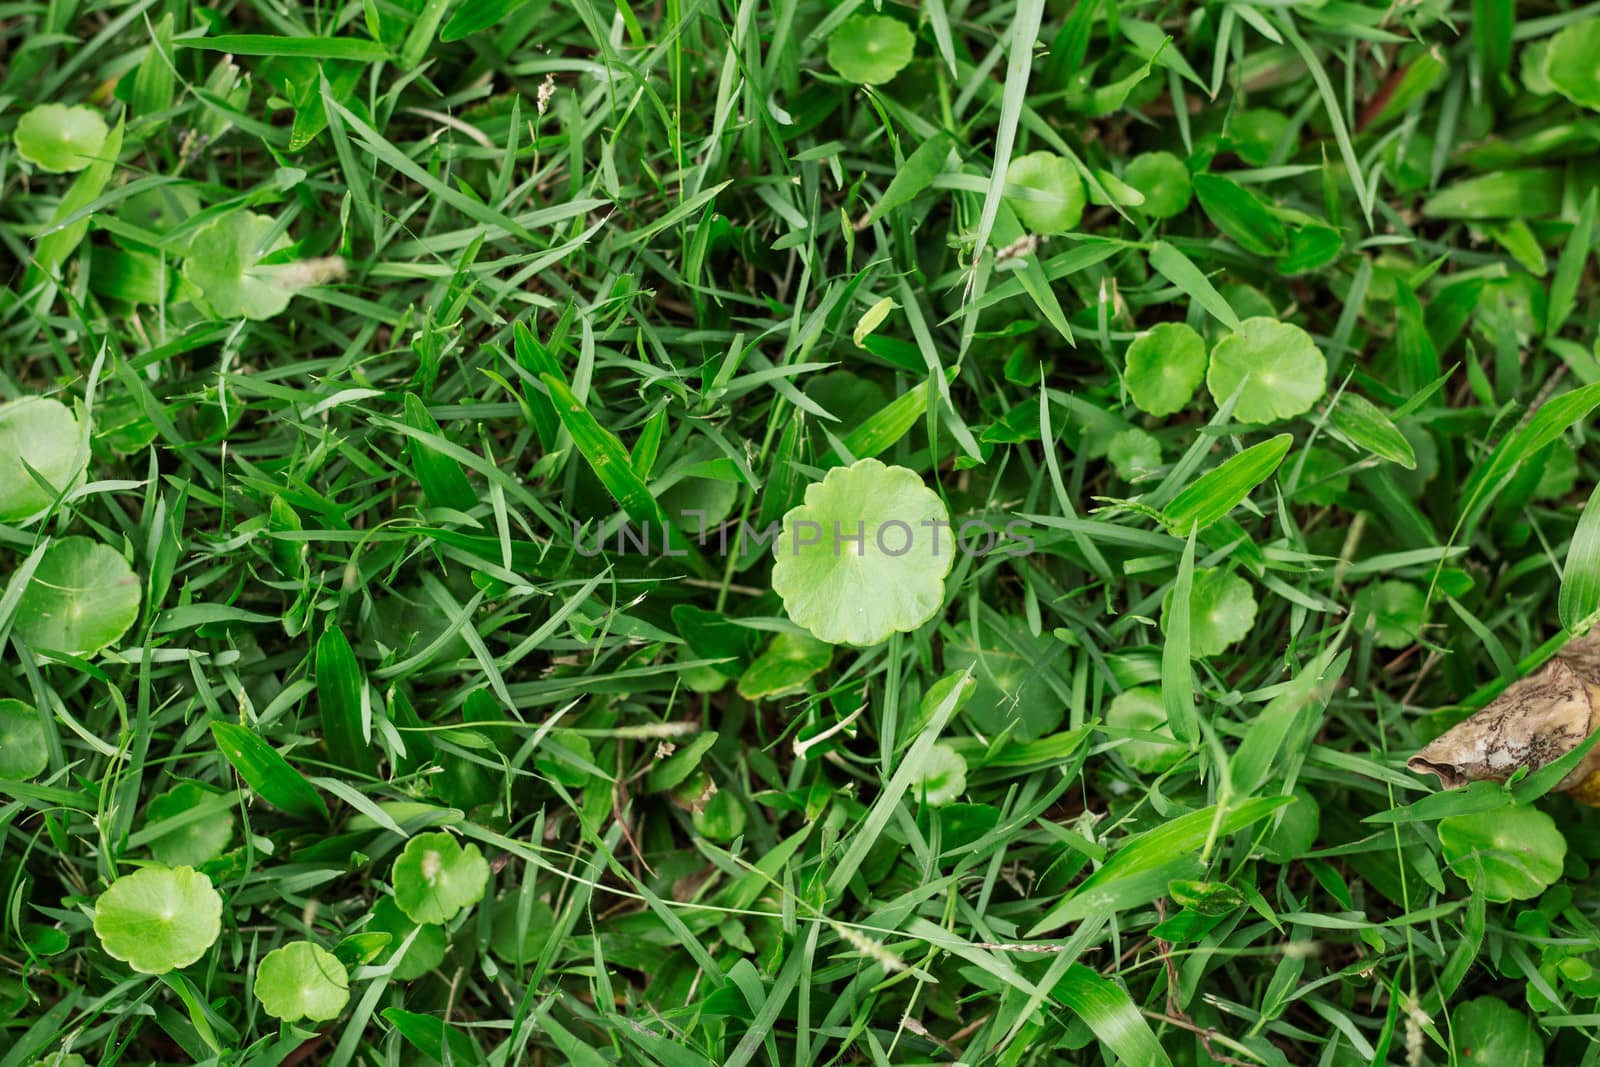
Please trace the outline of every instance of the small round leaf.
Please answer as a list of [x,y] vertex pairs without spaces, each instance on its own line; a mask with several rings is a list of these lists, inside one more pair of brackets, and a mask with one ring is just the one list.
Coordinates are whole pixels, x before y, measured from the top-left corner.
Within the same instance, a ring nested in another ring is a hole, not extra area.
[[1156,326],[1134,339],[1125,353],[1125,382],[1135,405],[1142,411],[1161,418],[1175,413],[1187,405],[1205,375],[1207,360],[1204,339],[1195,331],[1184,323],[1168,322]]
[[1437,825],[1443,854],[1452,871],[1472,884],[1481,865],[1484,876],[1484,889],[1489,900],[1500,902],[1535,898],[1560,877],[1568,843],[1550,816],[1529,805],[1447,817]]
[[954,562],[956,547],[945,504],[909,469],[866,458],[848,467],[834,468],[806,490],[804,503],[785,514],[782,530],[773,547],[776,560],[771,581],[790,618],[823,642],[864,646],[878,643],[894,632],[914,630],[933,617],[943,604],[944,580]]
[[402,911],[392,896],[382,896],[374,906],[371,920],[364,929],[370,932],[390,935],[390,941],[380,957],[386,964],[413,930],[418,930],[416,937],[395,969],[394,976],[401,981],[413,980],[435,969],[444,960],[449,948],[449,938],[443,927],[433,924],[416,924]]
[[1425,619],[1426,599],[1423,590],[1412,584],[1400,581],[1386,581],[1367,586],[1357,595],[1353,608],[1356,624],[1359,628],[1373,630],[1375,644],[1385,648],[1404,649],[1419,639]]
[[122,638],[138,616],[140,600],[140,582],[120,553],[85,536],[59,539],[48,548],[17,603],[15,631],[32,648],[89,657]]
[[846,19],[830,36],[828,44],[828,62],[841,77],[856,84],[875,85],[889,82],[910,62],[914,54],[915,38],[910,28],[899,19],[882,15],[861,15]]
[[1167,152],[1148,152],[1135,157],[1129,164],[1123,176],[1126,183],[1143,194],[1145,199],[1141,207],[1145,214],[1155,219],[1168,219],[1180,214],[1189,206],[1192,196],[1192,183],[1188,168],[1177,156]]
[[27,472],[30,467],[57,489],[65,490],[76,484],[82,474],[87,457],[81,426],[70,410],[57,400],[41,397],[25,397],[0,405],[0,522],[14,524],[30,522],[42,515],[55,499]]
[[1568,25],[1550,39],[1543,70],[1546,79],[1559,92],[1573,102],[1589,109],[1600,110],[1600,46],[1600,19],[1589,18]]
[[445,923],[482,898],[488,881],[489,867],[475,844],[462,847],[450,833],[440,831],[414,836],[395,862],[392,873],[396,901],[402,911],[415,923]]
[[259,963],[254,984],[254,994],[268,1014],[283,1021],[292,1022],[303,1018],[319,1022],[337,1018],[349,1000],[349,977],[345,966],[331,953],[308,941],[294,941],[268,953]]
[[223,216],[195,233],[182,269],[183,275],[199,293],[202,308],[217,318],[265,320],[286,310],[294,291],[281,267],[260,265],[262,258],[291,244],[286,233],[268,241],[277,224],[272,218],[255,213],[241,212]]
[[512,894],[499,901],[494,907],[491,951],[504,962],[515,965],[530,965],[538,960],[555,925],[555,915],[550,906],[537,898],[529,900],[525,923],[519,923],[520,895]]
[[1023,225],[1035,234],[1044,235],[1070,233],[1081,220],[1086,201],[1082,179],[1070,161],[1052,152],[1040,151],[1016,158],[1009,165],[1006,175],[1007,184],[1019,186],[1044,194],[1048,200],[1012,198],[1007,201]]
[[[1171,739],[1172,735],[1162,695],[1158,689],[1151,687],[1135,687],[1118,694],[1106,708],[1106,726],[1119,730],[1140,731]],[[1184,758],[1185,750],[1178,742],[1164,743],[1158,740],[1135,739],[1122,742],[1116,749],[1130,765],[1141,772],[1155,774],[1166,771]]]
[[44,104],[31,109],[18,120],[12,137],[21,156],[42,171],[54,173],[78,172],[89,166],[102,148],[109,133],[108,126],[97,112],[87,107]]
[[1220,405],[1243,386],[1232,417],[1241,423],[1266,423],[1305,414],[1325,392],[1326,360],[1309,334],[1298,326],[1265,317],[1246,318],[1238,331],[1226,335],[1214,346],[1206,384],[1215,402]]
[[1113,435],[1108,443],[1107,456],[1119,476],[1128,481],[1135,481],[1152,476],[1161,466],[1161,448],[1159,440],[1151,434],[1137,427],[1130,427]]
[[48,765],[48,752],[44,728],[34,707],[16,699],[0,699],[0,779],[22,780],[31,779],[44,771]]
[[170,868],[148,867],[117,879],[97,900],[93,927],[106,952],[141,973],[157,975],[190,965],[200,959],[220,935],[222,902],[207,876],[187,866]]
[[[230,811],[221,809],[190,820],[152,840],[149,851],[160,862],[169,865],[197,865],[205,863],[221,854],[231,842],[234,830],[234,818]],[[194,782],[182,782],[149,802],[145,814],[145,824],[153,825],[178,817],[218,794]]]
[[[1249,583],[1234,573],[1219,568],[1200,570],[1195,573],[1190,593],[1190,651],[1194,657],[1217,655],[1247,635],[1255,622],[1257,604]],[[1165,616],[1170,609],[1172,593],[1170,589],[1163,603],[1163,631],[1166,627]]]
[[941,742],[933,745],[915,770],[915,791],[929,806],[940,807],[953,803],[965,792],[967,764],[964,758],[950,746]]

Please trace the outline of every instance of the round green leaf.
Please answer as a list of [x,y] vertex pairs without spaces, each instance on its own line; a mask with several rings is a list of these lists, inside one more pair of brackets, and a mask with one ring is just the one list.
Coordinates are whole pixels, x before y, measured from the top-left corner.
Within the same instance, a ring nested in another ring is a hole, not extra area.
[[890,81],[912,60],[915,47],[915,38],[910,28],[899,19],[882,15],[858,15],[845,20],[830,36],[828,44],[828,60],[831,67],[844,79],[857,84],[876,85]]
[[1228,122],[1227,133],[1228,143],[1240,158],[1254,166],[1263,166],[1270,160],[1273,149],[1282,137],[1289,124],[1289,119],[1280,112],[1265,108],[1244,110],[1234,113]]
[[379,959],[387,963],[414,929],[419,931],[396,968],[393,976],[402,981],[410,981],[430,972],[443,963],[449,947],[449,937],[443,927],[433,924],[416,924],[402,911],[392,896],[383,896],[374,905],[371,918],[365,928],[368,932],[389,934],[390,940]]
[[41,170],[53,173],[78,172],[89,166],[102,148],[109,133],[108,126],[97,112],[87,107],[44,104],[31,109],[18,120],[12,137],[21,156]]
[[692,815],[692,822],[697,834],[714,841],[730,842],[745,830],[748,815],[736,792],[731,790],[715,790]]
[[1386,581],[1367,586],[1358,593],[1353,608],[1356,626],[1373,631],[1375,643],[1384,648],[1397,649],[1408,647],[1419,638],[1425,620],[1426,598],[1423,590],[1412,584],[1400,581]]
[[1067,711],[1053,678],[1054,668],[1061,664],[1061,644],[1049,630],[1033,636],[1020,619],[1009,622],[981,614],[977,632],[963,624],[944,648],[945,668],[952,673],[970,667],[975,685],[962,713],[976,729],[991,738],[1008,731],[1013,741],[1026,742],[1041,738],[1059,727]]
[[500,900],[494,907],[491,950],[501,961],[514,965],[529,965],[538,960],[555,925],[555,915],[549,905],[536,898],[529,900],[525,920],[519,921],[520,895],[512,894]]
[[1179,215],[1189,206],[1192,195],[1192,184],[1188,168],[1179,158],[1169,152],[1148,152],[1135,157],[1129,164],[1123,176],[1124,181],[1144,196],[1143,212],[1153,218],[1166,219]]
[[141,973],[157,975],[190,965],[200,959],[217,939],[221,928],[222,901],[207,876],[186,865],[172,868],[148,867],[115,880],[96,902],[93,926],[105,952]]
[[953,803],[965,792],[967,764],[963,757],[947,744],[941,742],[933,745],[915,769],[915,792],[931,807],[940,807]]
[[260,961],[255,978],[254,992],[266,1013],[287,1023],[303,1019],[321,1022],[337,1018],[349,1000],[349,977],[345,966],[331,953],[308,941],[294,941],[270,952]]
[[48,765],[48,752],[44,728],[34,707],[16,699],[0,699],[0,779],[24,780],[33,778],[44,771]]
[[89,657],[119,640],[137,619],[140,601],[140,582],[120,553],[87,537],[67,537],[54,542],[45,553],[18,602],[14,630],[32,648]]
[[[159,861],[170,866],[181,865],[198,866],[220,855],[231,842],[234,830],[234,817],[228,809],[220,809],[184,823],[176,829],[168,831],[150,842],[150,852]],[[146,807],[145,821],[148,826],[180,816],[218,794],[194,782],[183,782],[154,799]]]
[[1107,456],[1120,477],[1129,481],[1135,481],[1150,476],[1158,470],[1161,464],[1161,448],[1158,439],[1139,427],[1130,427],[1113,435],[1108,446]]
[[1447,817],[1438,823],[1438,832],[1444,857],[1452,870],[1471,885],[1481,864],[1486,895],[1491,901],[1528,900],[1538,896],[1561,876],[1568,842],[1550,816],[1529,805]]
[[1186,406],[1205,375],[1207,359],[1203,337],[1186,324],[1174,322],[1160,324],[1136,337],[1125,353],[1125,382],[1135,405],[1142,411],[1161,418],[1175,413]]
[[914,471],[867,458],[850,466],[831,469],[822,481],[807,487],[804,503],[784,515],[782,530],[774,545],[773,587],[782,599],[789,617],[824,642],[863,646],[878,643],[894,632],[914,630],[934,616],[943,604],[945,578],[953,564],[957,550],[946,507]]
[[450,833],[440,831],[418,835],[412,838],[394,864],[392,874],[397,905],[413,921],[419,923],[444,923],[482,898],[488,879],[488,865],[475,844],[462,847]]
[[[1105,716],[1107,726],[1119,730],[1140,731],[1171,739],[1172,735],[1160,689],[1152,687],[1136,687],[1118,694],[1107,706]],[[1123,741],[1116,749],[1133,768],[1144,773],[1160,774],[1184,759],[1185,749],[1177,742],[1165,743],[1159,740],[1136,740]]]
[[[1217,655],[1247,635],[1255,622],[1257,604],[1249,583],[1234,573],[1219,568],[1195,571],[1190,598],[1190,650],[1193,657]],[[1166,615],[1170,609],[1172,593],[1169,589],[1163,604],[1163,630],[1167,630]]]
[[26,397],[0,405],[0,523],[17,524],[29,522],[41,516],[55,499],[28,472],[29,466],[52,485],[63,490],[74,486],[81,477],[87,457],[81,426],[68,408],[52,398]]
[[1528,1016],[1497,997],[1485,995],[1458,1005],[1451,1012],[1451,1038],[1461,1067],[1538,1067],[1546,1063],[1544,1042],[1533,1022]]
[[1325,392],[1326,360],[1309,334],[1298,326],[1263,316],[1242,321],[1240,330],[1224,336],[1213,348],[1206,384],[1215,402],[1220,405],[1243,386],[1232,418],[1243,423],[1264,423],[1305,414]]
[[1583,107],[1600,111],[1600,43],[1600,19],[1590,17],[1566,26],[1550,40],[1543,70],[1546,79],[1559,93]]
[[1019,186],[1044,194],[1048,200],[1008,198],[1007,202],[1025,227],[1036,234],[1043,235],[1069,233],[1078,225],[1084,210],[1086,199],[1082,178],[1070,161],[1052,152],[1040,151],[1016,158],[1009,165],[1006,175],[1007,184]]
[[282,266],[261,265],[262,258],[291,244],[286,233],[268,240],[276,225],[272,217],[240,211],[223,217],[195,232],[181,272],[201,296],[197,303],[207,312],[220,319],[244,318],[258,320],[270,318],[286,310],[294,291]]

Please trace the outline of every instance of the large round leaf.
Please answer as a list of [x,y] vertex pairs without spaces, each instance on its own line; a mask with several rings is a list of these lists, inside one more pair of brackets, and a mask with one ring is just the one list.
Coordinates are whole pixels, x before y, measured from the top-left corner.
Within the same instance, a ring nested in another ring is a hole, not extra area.
[[80,424],[68,408],[52,398],[26,397],[0,405],[0,523],[24,523],[39,517],[56,497],[46,490],[28,473],[29,466],[59,491],[74,486],[82,473],[87,456]]
[[207,877],[188,866],[171,868],[149,867],[119,878],[100,896],[95,906],[94,929],[106,952],[141,973],[160,974],[189,965],[200,959],[220,935],[222,901]]
[[1444,856],[1452,871],[1472,884],[1481,865],[1486,896],[1493,901],[1523,900],[1537,897],[1560,877],[1568,843],[1550,816],[1531,806],[1509,808],[1443,818],[1437,828]]
[[877,85],[890,81],[910,62],[914,54],[915,38],[910,28],[900,20],[885,15],[858,15],[845,20],[830,36],[827,49],[829,65],[842,77],[857,84]]
[[48,764],[48,752],[44,728],[39,719],[37,710],[24,702],[12,699],[0,699],[0,779],[24,780],[32,778],[44,771]]
[[1545,56],[1544,73],[1550,84],[1560,93],[1581,106],[1600,111],[1600,57],[1600,19],[1591,17],[1568,25],[1551,39]]
[[1243,423],[1264,423],[1305,414],[1324,393],[1326,384],[1326,360],[1309,334],[1298,326],[1265,317],[1254,317],[1242,322],[1238,331],[1228,334],[1214,346],[1206,384],[1215,402],[1220,405],[1242,387],[1232,418]]
[[1189,205],[1192,195],[1192,181],[1186,165],[1176,156],[1167,152],[1151,152],[1139,155],[1130,162],[1123,176],[1125,182],[1140,192],[1145,198],[1141,208],[1144,213],[1156,219],[1170,218],[1182,213]]
[[225,216],[195,232],[182,268],[184,276],[201,295],[197,303],[217,318],[268,319],[286,310],[294,291],[286,282],[282,268],[261,265],[262,258],[291,244],[285,233],[270,239],[276,225],[273,218],[243,211]]
[[87,107],[44,104],[31,109],[18,120],[13,137],[19,153],[40,170],[55,173],[77,172],[88,167],[102,148],[109,132],[107,125],[97,112]]
[[1155,416],[1172,415],[1187,405],[1205,374],[1206,355],[1204,338],[1184,323],[1170,322],[1160,324],[1136,337],[1126,351],[1125,382],[1135,405],[1142,411]]
[[302,1018],[326,1022],[339,1016],[349,999],[349,981],[347,969],[333,954],[310,942],[297,940],[266,954],[258,967],[253,991],[268,1015],[291,1023]]
[[138,616],[141,584],[120,553],[87,537],[68,537],[52,543],[41,560],[16,606],[15,631],[30,647],[88,657],[121,639]]
[[488,865],[475,844],[462,847],[450,833],[440,831],[418,835],[412,838],[394,864],[392,874],[397,905],[413,921],[419,923],[444,923],[482,898],[488,879]]
[[1451,1012],[1451,1039],[1462,1067],[1539,1067],[1546,1063],[1544,1043],[1531,1019],[1496,996],[1482,996],[1456,1006]]
[[495,904],[493,915],[493,937],[491,941],[491,951],[504,962],[516,965],[533,964],[538,960],[555,926],[555,914],[549,905],[536,898],[528,899],[526,913],[522,911],[523,900],[520,894],[510,894]]
[[808,486],[804,503],[785,514],[782,531],[774,545],[773,587],[782,598],[789,617],[821,641],[865,646],[880,642],[894,632],[914,630],[933,617],[943,603],[945,578],[953,564],[957,547],[945,505],[912,470],[866,458],[846,468],[833,468],[821,482]]

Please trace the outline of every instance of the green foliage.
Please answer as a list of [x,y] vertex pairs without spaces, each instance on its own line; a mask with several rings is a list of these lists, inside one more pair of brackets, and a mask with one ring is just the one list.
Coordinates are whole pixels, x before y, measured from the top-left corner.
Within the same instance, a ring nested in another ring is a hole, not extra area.
[[[1416,4],[1115,5],[1095,0],[599,4],[366,0],[347,4],[12,3],[0,24],[0,570],[0,1062],[518,1064],[812,1067],[826,1063],[1585,1063],[1600,1002],[1600,834],[1551,772],[1451,791],[1405,769],[1408,755],[1540,664],[1600,612],[1597,182],[1594,11],[1486,0]],[[873,535],[896,519],[926,548],[896,557]]]

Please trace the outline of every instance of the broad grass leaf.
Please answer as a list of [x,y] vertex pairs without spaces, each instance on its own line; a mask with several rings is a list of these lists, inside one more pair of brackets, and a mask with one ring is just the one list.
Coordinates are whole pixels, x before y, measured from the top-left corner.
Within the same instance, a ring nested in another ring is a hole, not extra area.
[[1193,526],[1202,530],[1223,517],[1246,498],[1278,468],[1293,442],[1292,434],[1280,435],[1246,449],[1205,474],[1177,495],[1163,512],[1163,522],[1174,535],[1185,536]]
[[1232,330],[1240,329],[1241,321],[1232,308],[1198,267],[1176,247],[1165,241],[1158,241],[1151,247],[1148,257],[1151,267],[1171,282],[1214,317]]
[[1563,626],[1573,634],[1584,634],[1600,617],[1600,487],[1596,487],[1579,517],[1569,546],[1562,575],[1558,601],[1558,613]]
[[332,761],[345,769],[367,776],[375,776],[377,767],[370,740],[370,711],[365,705],[366,679],[347,637],[338,626],[330,626],[316,643],[315,674],[323,737]]
[[1124,988],[1081,963],[1073,963],[1052,988],[1054,997],[1085,1022],[1100,1041],[1114,1052],[1122,1063],[1144,1067],[1170,1067],[1171,1061],[1136,1004]]
[[1192,179],[1194,191],[1207,215],[1223,233],[1248,252],[1263,256],[1276,256],[1287,250],[1287,233],[1282,222],[1273,212],[1270,206],[1252,191],[1228,178],[1212,174],[1198,174]]
[[320,796],[307,780],[264,740],[247,728],[233,723],[212,722],[211,731],[220,751],[256,795],[286,813],[306,819],[328,817],[328,811]]
[[1416,458],[1413,446],[1382,410],[1365,398],[1347,390],[1329,412],[1329,420],[1335,430],[1354,444],[1381,458],[1410,470],[1416,469]]

